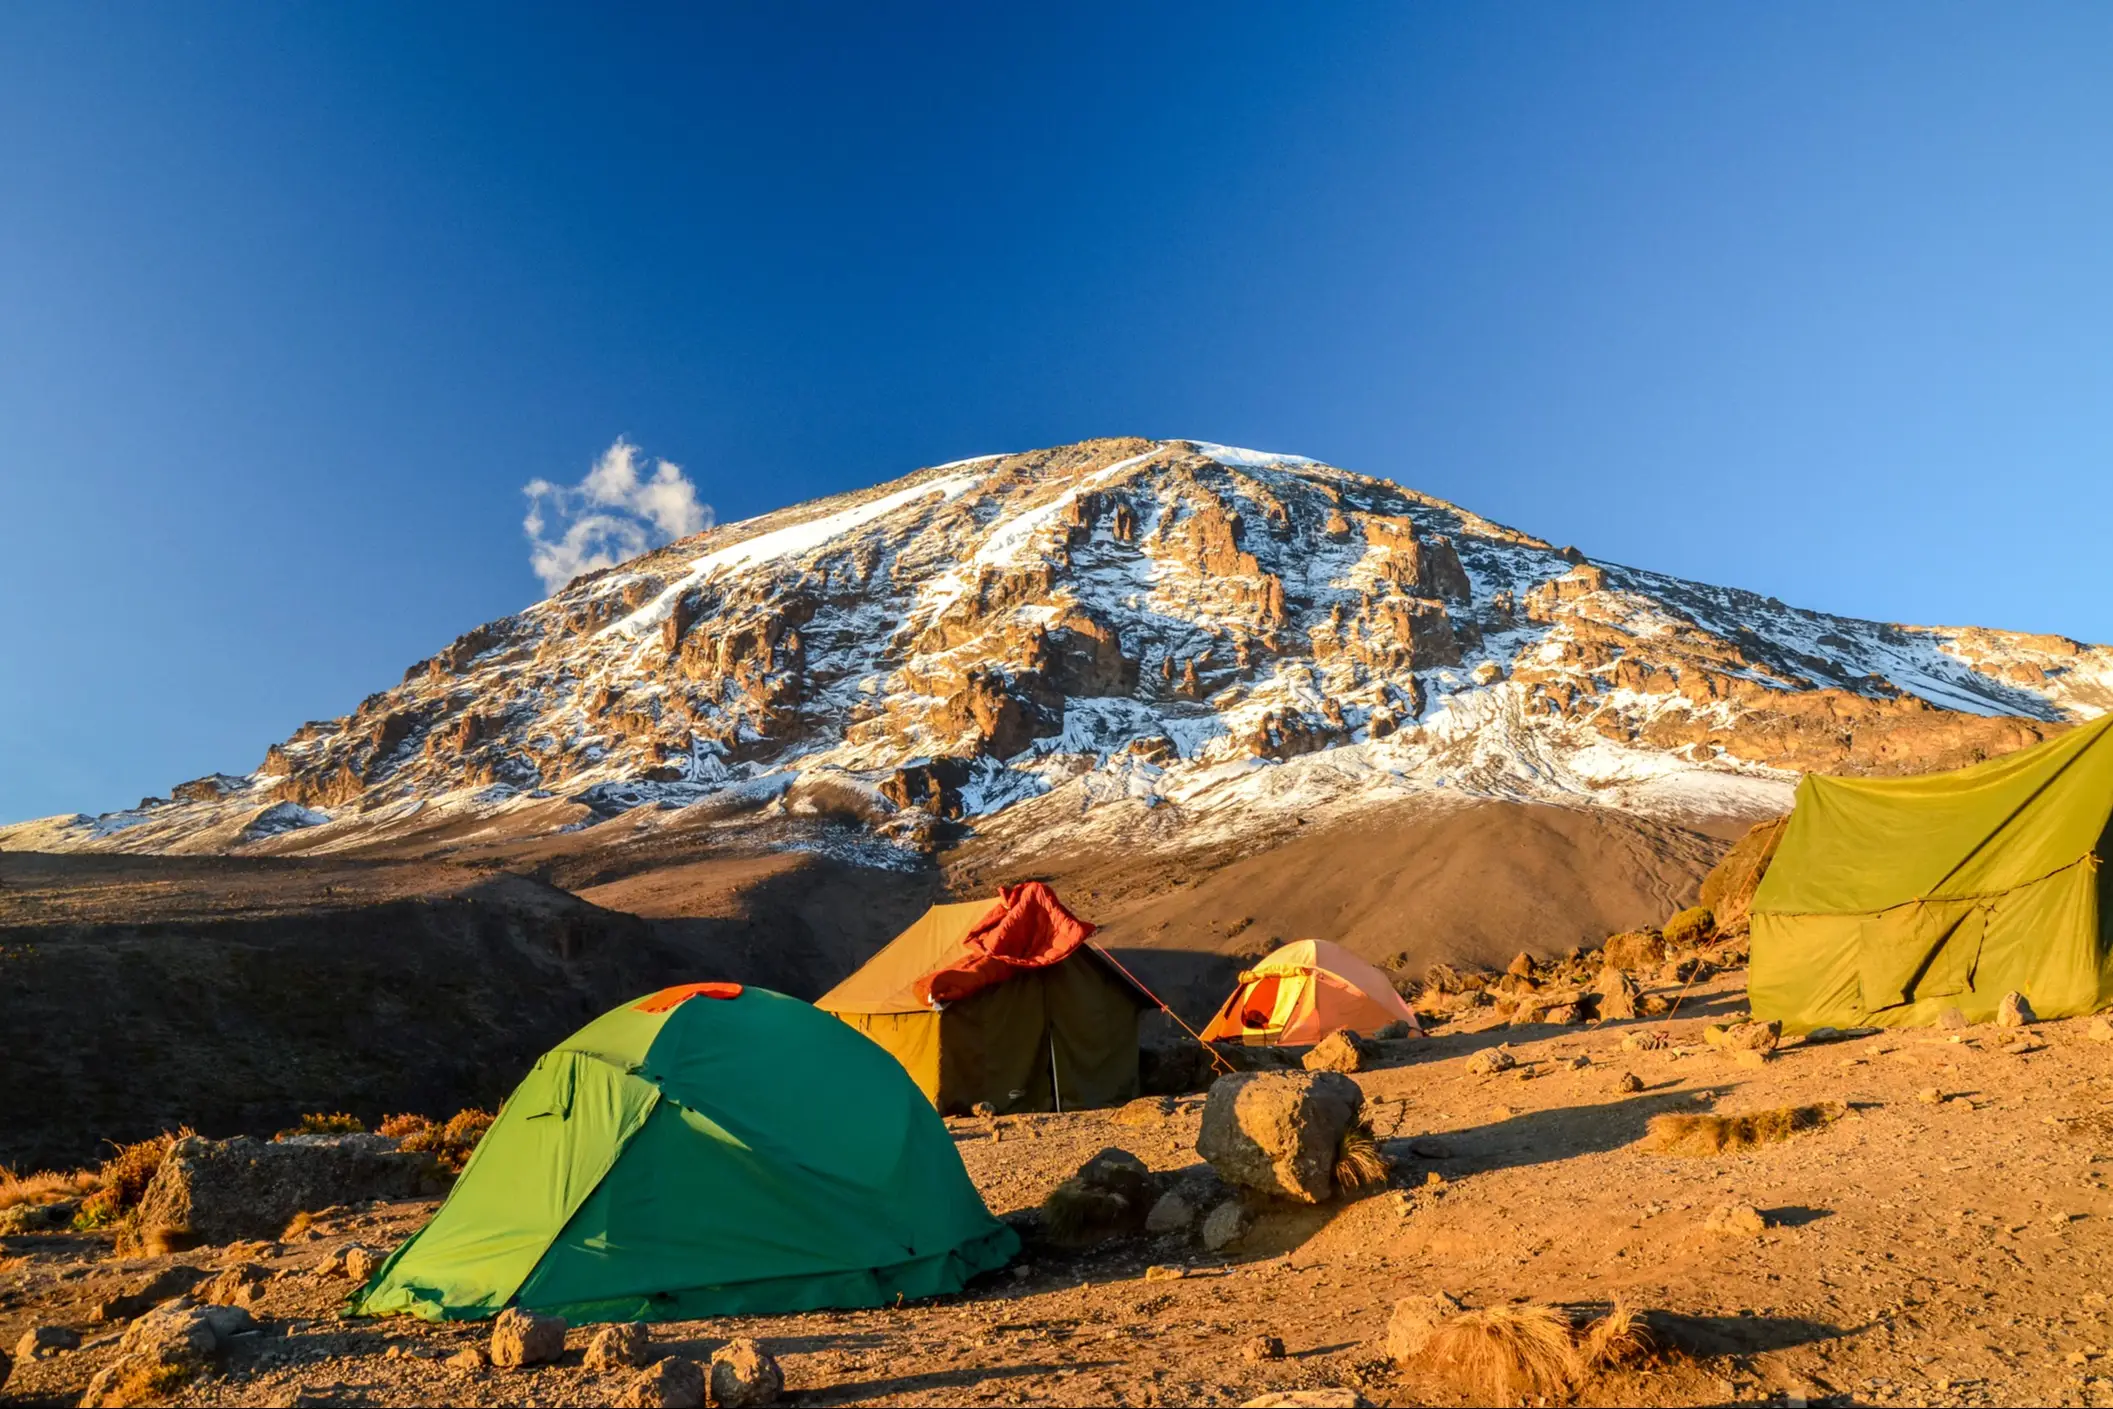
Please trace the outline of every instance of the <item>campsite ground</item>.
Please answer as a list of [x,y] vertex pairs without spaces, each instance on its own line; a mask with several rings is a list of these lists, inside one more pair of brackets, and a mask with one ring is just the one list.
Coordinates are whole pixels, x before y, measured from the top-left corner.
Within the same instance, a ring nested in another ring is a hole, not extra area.
[[[2090,1040],[2085,1021],[2039,1024],[2023,1042],[1995,1028],[1906,1032],[1786,1048],[1762,1068],[1740,1067],[1702,1044],[1700,1026],[1742,1004],[1739,974],[1689,992],[1673,1020],[1450,1033],[1396,1045],[1387,1064],[1358,1076],[1396,1172],[1392,1187],[1339,1205],[1269,1213],[1228,1257],[1206,1256],[1188,1240],[1125,1239],[1073,1254],[1031,1243],[1019,1266],[948,1300],[881,1310],[673,1324],[655,1330],[668,1352],[703,1355],[729,1335],[755,1335],[783,1362],[793,1404],[1236,1404],[1278,1388],[1350,1386],[1376,1404],[1464,1403],[1452,1386],[1395,1372],[1381,1345],[1395,1298],[1439,1287],[1478,1305],[1515,1298],[1602,1304],[1617,1295],[1665,1315],[1668,1354],[1585,1387],[1580,1403],[1852,1402],[1884,1405],[2113,1402],[2113,1320],[2099,1274],[2113,1252],[2113,1044]],[[579,1365],[587,1334],[575,1329],[564,1364],[524,1372],[454,1371],[443,1357],[486,1338],[483,1326],[335,1320],[346,1284],[306,1272],[347,1240],[385,1246],[417,1227],[430,1203],[338,1212],[262,1259],[281,1272],[256,1308],[265,1330],[240,1342],[220,1375],[188,1386],[177,1403],[374,1403],[607,1403],[621,1381]],[[1199,1099],[1158,1111],[1092,1112],[953,1122],[960,1151],[995,1213],[1026,1211],[1100,1148],[1120,1145],[1163,1172],[1193,1166]],[[34,1234],[0,1244],[0,1345],[36,1324],[71,1324],[93,1337],[92,1304],[174,1259],[214,1266],[212,1249],[173,1259],[116,1261],[100,1239]],[[1740,1112],[1824,1100],[1849,1105],[1839,1123],[1747,1154],[1697,1158],[1651,1153],[1638,1146],[1648,1117],[1666,1110]],[[32,1403],[70,1403],[112,1352],[99,1346],[17,1366],[7,1391]],[[1751,1203],[1769,1220],[1759,1237],[1707,1232],[1704,1219],[1725,1203]],[[1521,1071],[1472,1076],[1468,1056],[1508,1040]],[[1281,1336],[1285,1359],[1247,1360],[1248,1341]],[[1625,1051],[1625,1033],[1665,1032],[1665,1050]]]

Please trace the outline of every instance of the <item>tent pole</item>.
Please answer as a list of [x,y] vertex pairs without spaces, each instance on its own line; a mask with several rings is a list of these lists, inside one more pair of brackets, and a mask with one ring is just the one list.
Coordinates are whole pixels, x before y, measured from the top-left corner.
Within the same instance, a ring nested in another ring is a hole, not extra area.
[[1053,1026],[1048,1032],[1048,1045],[1050,1064],[1050,1072],[1055,1111],[1058,1115],[1063,1113],[1054,1046]]
[[1207,1042],[1162,1000],[1148,988],[1102,945],[1090,946],[1156,1003],[1161,1011],[1171,1019],[1204,1050],[1211,1060],[1215,1069],[1230,1074],[1234,1071],[1233,1065]]

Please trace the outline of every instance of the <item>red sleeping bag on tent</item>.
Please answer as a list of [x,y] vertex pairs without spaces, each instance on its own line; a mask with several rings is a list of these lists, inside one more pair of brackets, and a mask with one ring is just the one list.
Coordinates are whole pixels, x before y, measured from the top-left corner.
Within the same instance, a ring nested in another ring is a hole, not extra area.
[[1045,883],[1032,881],[1001,888],[999,901],[965,938],[960,958],[917,981],[915,992],[928,1005],[937,1007],[958,1001],[1005,980],[1020,970],[1046,967],[1068,959],[1096,928],[1069,912]]

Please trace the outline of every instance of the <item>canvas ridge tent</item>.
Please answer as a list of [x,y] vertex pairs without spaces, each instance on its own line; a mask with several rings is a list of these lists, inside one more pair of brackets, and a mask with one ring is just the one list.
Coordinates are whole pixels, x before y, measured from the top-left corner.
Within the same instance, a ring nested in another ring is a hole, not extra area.
[[1330,941],[1303,940],[1282,946],[1240,976],[1238,986],[1201,1034],[1205,1041],[1238,1041],[1250,1045],[1298,1045],[1315,1043],[1332,1031],[1343,1027],[1368,1035],[1398,1020],[1417,1030],[1415,1015],[1381,971]]
[[691,1319],[733,1314],[876,1306],[958,1290],[975,1274],[1003,1266],[1019,1249],[1016,1234],[990,1216],[940,1119],[889,1056],[808,1004],[765,990],[724,983],[676,986],[604,1015],[544,1055],[510,1096],[441,1209],[385,1262],[352,1303],[356,1314],[407,1313],[431,1320],[488,1317],[511,1304],[585,1321]]
[[998,899],[936,906],[816,1003],[894,1055],[936,1109],[948,1114],[965,1113],[985,1101],[1000,1113],[1120,1104],[1138,1095],[1138,1015],[1157,1002],[1088,941],[1095,927],[1072,914],[1043,882],[1004,887]]
[[2113,838],[2113,715],[2012,754],[1955,771],[1901,779],[1804,777],[1783,840],[1755,895],[1751,921],[1750,998],[1756,1019],[1778,1019],[1792,1032],[1823,1026],[1903,1026],[1931,1023],[1944,1008],[1957,1007],[1973,1022],[1991,1019],[2007,991],[2021,992],[2043,1018],[2085,1014],[2113,1002],[2113,893],[2102,861]]

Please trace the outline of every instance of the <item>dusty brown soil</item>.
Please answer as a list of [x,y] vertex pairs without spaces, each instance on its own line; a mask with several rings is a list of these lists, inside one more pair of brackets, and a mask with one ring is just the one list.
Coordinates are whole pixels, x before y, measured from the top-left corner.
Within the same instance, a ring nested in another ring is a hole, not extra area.
[[[2113,1326],[2101,1277],[2113,1248],[2113,1045],[2088,1040],[2085,1021],[2038,1025],[2022,1043],[1993,1028],[1907,1032],[1787,1048],[1760,1070],[1738,1066],[1704,1046],[1698,1029],[1742,1002],[1738,975],[1688,993],[1674,1019],[1587,1028],[1520,1027],[1392,1044],[1386,1065],[1358,1077],[1396,1170],[1392,1187],[1349,1202],[1268,1213],[1230,1257],[1207,1257],[1186,1240],[1124,1239],[1076,1254],[1031,1243],[1020,1265],[952,1298],[894,1309],[667,1324],[654,1333],[668,1351],[702,1355],[730,1335],[756,1335],[786,1366],[790,1402],[806,1404],[1226,1404],[1292,1386],[1354,1386],[1376,1404],[1462,1403],[1458,1390],[1387,1365],[1380,1340],[1394,1298],[1437,1286],[1478,1304],[1519,1297],[1586,1305],[1621,1295],[1668,1316],[1663,1357],[1588,1385],[1579,1402],[1665,1404],[1808,1400],[1884,1404],[2094,1404],[2113,1399]],[[351,1403],[606,1403],[621,1381],[579,1366],[587,1332],[573,1331],[565,1364],[526,1372],[462,1374],[432,1358],[484,1340],[484,1327],[332,1320],[347,1285],[302,1275],[330,1249],[354,1238],[387,1245],[414,1229],[432,1205],[406,1203],[335,1216],[268,1259],[290,1275],[271,1284],[259,1309],[265,1326],[179,1403],[268,1404],[303,1386]],[[1192,1166],[1198,1104],[1190,1099],[1142,1125],[1100,1111],[953,1123],[960,1151],[996,1213],[1025,1211],[1099,1148],[1118,1144],[1165,1172]],[[99,1239],[33,1234],[0,1244],[0,1343],[41,1322],[80,1327],[95,1299],[171,1260],[114,1262]],[[1824,1100],[1847,1102],[1852,1114],[1832,1126],[1745,1154],[1695,1159],[1654,1153],[1638,1142],[1658,1111],[1741,1111]],[[8,1391],[34,1402],[68,1403],[111,1352],[98,1346],[18,1368]],[[1706,1232],[1709,1211],[1731,1201],[1756,1205],[1771,1225],[1755,1239]],[[1507,1039],[1525,1074],[1469,1075],[1468,1056]],[[1251,1363],[1240,1350],[1258,1332],[1283,1337],[1287,1359]],[[1623,1035],[1662,1032],[1667,1050],[1625,1052]],[[1180,1279],[1146,1278],[1152,1264],[1183,1267]],[[1622,1094],[1622,1074],[1639,1076],[1646,1090]]]
[[[1609,934],[1661,921],[1694,900],[1702,879],[1743,826],[1678,826],[1610,811],[1492,802],[1439,810],[1406,807],[1335,826],[1302,828],[1237,851],[1132,857],[1105,854],[1047,857],[1041,868],[1078,909],[1104,927],[1096,940],[1124,954],[1147,982],[1192,1021],[1204,1019],[1229,991],[1242,959],[1259,956],[1292,939],[1329,938],[1376,963],[1396,959],[1412,975],[1437,962],[1502,967],[1522,949],[1544,956],[1599,943]],[[973,893],[1011,874],[986,874],[973,841],[951,861],[955,889]]]

